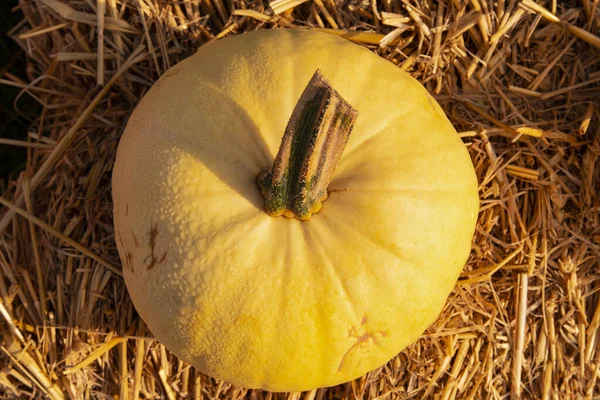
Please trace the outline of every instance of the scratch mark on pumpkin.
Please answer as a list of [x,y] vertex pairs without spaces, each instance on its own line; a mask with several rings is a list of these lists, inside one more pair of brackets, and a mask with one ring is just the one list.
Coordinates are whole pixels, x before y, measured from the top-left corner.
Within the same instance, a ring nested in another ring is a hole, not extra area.
[[342,358],[338,367],[338,373],[343,367],[345,362],[350,355],[358,349],[368,346],[371,340],[376,345],[380,345],[379,339],[390,336],[387,331],[370,329],[368,325],[368,321],[366,313],[365,313],[359,326],[354,325],[349,329],[348,338],[353,338],[356,340],[345,353]]
[[132,229],[131,233],[134,241],[134,244],[136,248],[139,247],[139,243],[137,238],[135,234]]
[[181,71],[182,68],[181,67],[177,65],[169,69],[164,75],[165,78],[173,76]]
[[129,205],[130,204],[126,203],[126,206],[125,215],[127,218],[129,210]]
[[156,89],[160,86],[162,85],[163,81],[172,76],[173,76],[181,71],[181,67],[178,65],[176,65],[163,74],[155,83],[151,89]]
[[133,261],[133,256],[131,252],[127,251],[125,253],[126,260],[125,258],[127,268],[132,272],[134,272]]
[[126,245],[123,239],[121,234],[119,232],[119,240],[122,248],[124,252],[125,260],[125,264],[126,268],[132,272],[134,271],[133,262],[133,257],[132,253],[128,250]]
[[160,256],[155,255],[157,237],[158,233],[157,224],[155,223],[151,228],[149,232],[149,245],[151,249],[151,254],[145,258],[144,263],[149,259],[151,260],[147,266],[147,269],[150,270],[156,266],[156,265],[161,263],[165,261],[167,254],[167,250]]

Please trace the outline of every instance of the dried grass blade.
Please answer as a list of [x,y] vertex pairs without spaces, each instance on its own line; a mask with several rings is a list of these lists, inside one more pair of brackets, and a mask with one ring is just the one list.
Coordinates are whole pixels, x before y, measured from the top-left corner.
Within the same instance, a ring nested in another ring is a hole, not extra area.
[[[57,52],[54,56],[57,62],[87,61],[96,61],[100,59],[98,53],[73,52],[72,52]],[[114,60],[117,58],[113,55],[108,55],[104,54],[103,56],[104,60]]]
[[518,132],[508,125],[502,122],[471,102],[466,100],[463,104],[470,109],[476,112],[489,121],[493,123],[500,128],[501,128],[507,132],[517,136],[520,134]]
[[309,0],[277,0],[270,2],[270,6],[276,16],[286,11],[294,8],[304,3]]
[[[132,396],[132,400],[138,400],[139,398],[142,382],[142,375],[144,360],[145,345],[144,340],[140,339],[135,339],[135,350],[134,373]],[[138,327],[138,335],[143,333],[144,324],[142,320],[139,320]]]
[[442,28],[444,17],[444,7],[443,2],[439,2],[436,12],[436,30],[434,34],[434,43],[432,59],[433,63],[433,68],[432,72],[433,74],[437,73],[438,67],[440,60],[440,56],[442,40]]
[[543,133],[543,130],[535,128],[525,127],[520,127],[515,130],[520,134],[521,134],[533,137],[542,137]]
[[402,27],[406,26],[406,24],[410,22],[410,18],[404,16],[400,14],[393,13],[387,12],[381,12],[382,21],[381,19],[382,24],[395,27]]
[[106,4],[106,0],[97,0],[97,8],[96,12],[97,18],[97,61],[97,81],[98,85],[104,85],[104,36],[105,20]]
[[400,27],[396,28],[382,38],[379,44],[379,46],[383,48],[389,46],[393,43],[399,42],[398,41],[398,40],[401,34],[407,30],[408,26],[404,27]]
[[[42,264],[39,249],[37,237],[34,224],[29,220],[29,227],[31,243],[34,257],[39,300],[41,305],[40,314],[43,323],[47,317],[46,291],[45,282],[41,264]],[[33,215],[33,201],[30,186],[29,174],[24,174],[23,179],[23,193],[25,198],[26,208],[29,213]]]
[[57,24],[52,26],[40,29],[34,29],[30,31],[23,33],[19,34],[17,37],[22,40],[24,40],[29,39],[34,37],[61,29],[67,27],[72,23],[68,22],[65,22],[63,23]]
[[599,37],[584,29],[562,21],[561,25],[564,29],[572,34],[578,38],[586,42],[599,49],[600,49],[600,37]]
[[545,93],[539,97],[544,100],[557,96],[565,94],[572,91],[595,83],[600,82],[600,77],[592,79],[576,84],[561,88],[551,92]]
[[269,16],[257,11],[248,9],[243,9],[245,10],[234,10],[232,14],[238,16],[244,16],[252,18],[258,20],[262,22],[268,22],[272,20],[273,19]]
[[586,398],[591,399],[593,399],[596,386],[596,382],[597,380],[600,376],[600,351],[598,351],[596,357],[595,361],[591,366],[595,364],[595,368],[596,369],[592,370],[591,377],[589,381],[588,387],[586,391]]
[[344,38],[351,41],[366,44],[379,45],[381,41],[386,35],[376,33],[357,31],[340,29],[318,28],[310,28],[314,30],[327,33],[336,35]]
[[13,335],[15,337],[23,344],[25,344],[25,339],[23,335],[17,326],[16,327],[15,321],[8,311],[5,307],[3,302],[0,300],[0,314],[5,318],[6,322],[9,327],[9,329]]
[[513,85],[509,85],[508,90],[514,93],[516,93],[536,98],[540,98],[544,95],[543,94],[539,92],[530,90],[525,88],[519,87]]
[[115,346],[123,342],[127,341],[127,338],[119,337],[114,337],[101,345],[93,351],[83,360],[74,366],[72,367],[68,367],[62,372],[67,375],[74,373],[86,367],[91,364],[96,360],[109,351]]
[[[39,1],[53,10],[60,15],[64,19],[81,23],[94,26],[98,26],[97,17],[93,14],[86,13],[78,11],[67,5],[56,0],[39,0]],[[109,17],[105,19],[105,29],[114,30],[130,33],[137,33],[137,31],[131,27],[132,26],[122,19],[112,18]]]
[[412,19],[413,19],[420,30],[427,38],[431,38],[432,33],[428,26],[424,23],[419,14],[411,5],[405,2],[406,3],[402,3]]
[[516,313],[517,317],[516,322],[512,370],[512,377],[511,384],[512,392],[516,398],[521,398],[522,388],[522,384],[521,379],[526,326],[528,290],[528,277],[527,273],[520,273],[518,276],[518,295],[516,303]]
[[23,147],[34,148],[38,149],[49,150],[53,149],[54,146],[46,144],[33,142],[28,142],[19,140],[3,138],[0,138],[0,145],[7,145]]
[[508,175],[510,175],[524,179],[532,181],[537,181],[539,178],[539,171],[535,170],[514,165],[507,165],[505,168]]
[[587,132],[591,122],[592,116],[593,118],[594,110],[595,108],[594,103],[589,103],[585,113],[582,120],[581,124],[579,128],[579,134],[584,136]]

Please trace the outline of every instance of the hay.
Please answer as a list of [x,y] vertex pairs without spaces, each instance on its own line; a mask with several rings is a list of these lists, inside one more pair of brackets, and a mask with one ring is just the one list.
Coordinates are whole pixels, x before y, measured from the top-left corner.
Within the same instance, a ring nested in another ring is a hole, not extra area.
[[[600,11],[597,0],[556,2],[455,0],[444,2],[404,0],[275,0],[271,2],[238,0],[22,0],[20,8],[26,18],[11,33],[30,58],[29,84],[6,72],[0,83],[18,87],[42,105],[42,111],[23,141],[2,140],[1,144],[28,147],[27,169],[4,193],[0,210],[0,289],[3,341],[0,351],[0,383],[2,398],[176,398],[295,399],[382,398],[497,399],[502,398],[571,399],[600,397],[600,70]],[[306,393],[278,394],[242,390],[198,374],[154,341],[133,309],[119,271],[112,227],[110,177],[121,127],[139,99],[163,72],[205,43],[242,32],[275,27],[317,29],[363,44],[420,80],[438,98],[470,151],[480,182],[481,210],[472,253],[462,276],[438,321],[415,343],[383,367],[351,383]]]

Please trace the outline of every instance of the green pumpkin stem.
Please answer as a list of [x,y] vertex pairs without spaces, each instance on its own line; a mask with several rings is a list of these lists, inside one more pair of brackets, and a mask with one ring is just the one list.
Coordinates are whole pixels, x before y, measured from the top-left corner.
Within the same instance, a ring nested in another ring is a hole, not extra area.
[[359,113],[331,87],[318,69],[308,84],[297,103],[288,123],[277,155],[272,170],[263,172],[258,176],[257,181],[265,201],[265,211],[270,215],[307,220],[321,209],[322,203],[328,196],[327,189],[341,156],[357,117]]

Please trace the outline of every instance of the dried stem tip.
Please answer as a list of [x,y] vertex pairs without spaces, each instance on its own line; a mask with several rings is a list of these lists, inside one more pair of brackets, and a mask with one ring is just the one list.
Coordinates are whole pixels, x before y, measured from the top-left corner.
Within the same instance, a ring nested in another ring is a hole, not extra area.
[[260,174],[257,180],[265,201],[265,210],[269,215],[308,220],[312,215],[320,210],[322,203],[327,197],[327,189],[358,115],[357,111],[334,90],[324,78],[318,69],[310,81],[297,103],[286,128],[272,171],[265,171]]

